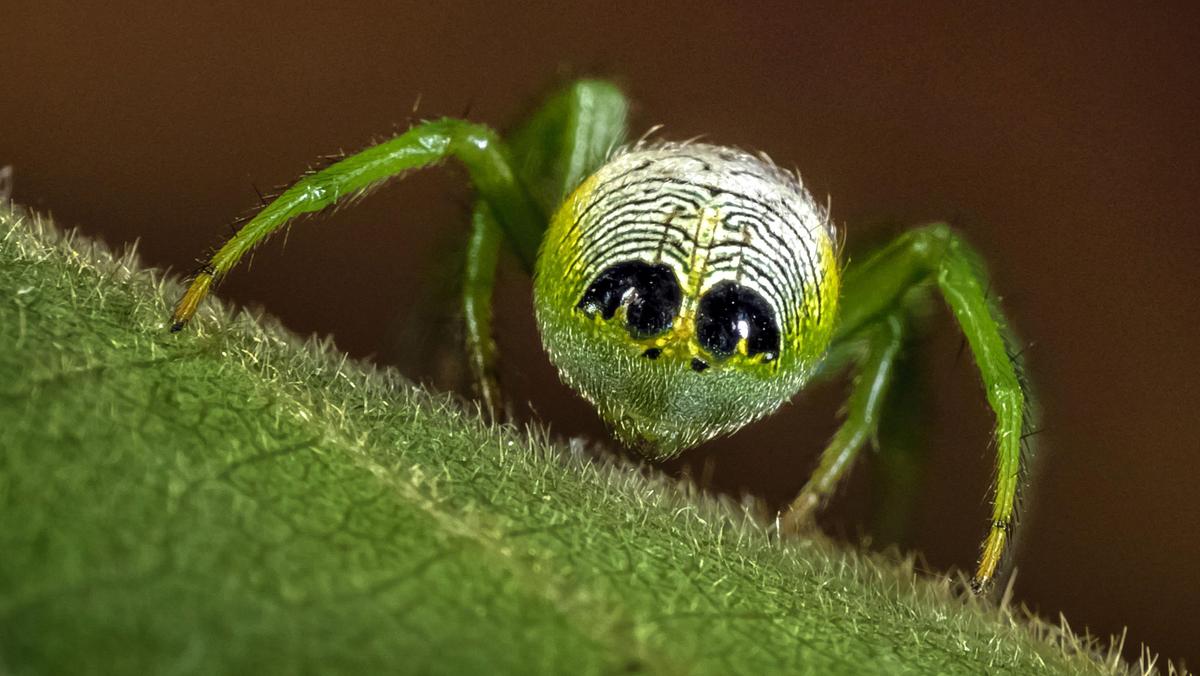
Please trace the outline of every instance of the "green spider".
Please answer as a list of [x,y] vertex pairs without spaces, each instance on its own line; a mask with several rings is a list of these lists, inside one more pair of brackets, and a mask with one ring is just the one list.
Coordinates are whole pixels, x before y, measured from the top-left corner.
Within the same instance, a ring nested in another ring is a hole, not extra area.
[[825,502],[875,432],[907,326],[913,297],[930,294],[936,284],[967,338],[996,418],[997,461],[991,522],[972,586],[979,593],[992,583],[1015,523],[1027,398],[1002,314],[989,298],[980,258],[945,224],[931,224],[908,232],[866,258],[844,268],[831,219],[794,177],[761,156],[703,143],[624,143],[628,105],[623,93],[609,82],[581,79],[555,94],[505,141],[486,126],[449,118],[421,123],[402,134],[301,178],[250,220],[207,260],[174,310],[172,332],[182,329],[212,286],[248,251],[294,218],[356,196],[401,173],[454,157],[465,166],[476,192],[462,291],[470,366],[486,411],[500,411],[490,305],[499,250],[505,240],[534,279],[534,307],[545,349],[564,381],[594,405],[620,441],[651,461],[660,461],[768,415],[807,384],[851,367],[857,372],[843,423],[821,455],[817,469],[779,521],[785,533],[797,532]]

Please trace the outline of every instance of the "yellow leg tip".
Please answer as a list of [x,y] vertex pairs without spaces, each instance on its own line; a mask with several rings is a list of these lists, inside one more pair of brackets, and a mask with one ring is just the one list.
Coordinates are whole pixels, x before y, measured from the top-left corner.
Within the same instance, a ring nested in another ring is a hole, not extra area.
[[187,290],[175,307],[172,317],[171,332],[178,332],[193,317],[202,301],[208,293],[214,278],[212,274],[207,272],[200,272],[192,281]]
[[822,505],[822,496],[815,491],[802,489],[779,519],[780,533],[785,536],[796,536],[806,533],[816,531],[816,515]]
[[979,565],[971,584],[972,591],[978,594],[987,590],[992,583],[1004,551],[1007,539],[1007,529],[994,525],[985,543]]

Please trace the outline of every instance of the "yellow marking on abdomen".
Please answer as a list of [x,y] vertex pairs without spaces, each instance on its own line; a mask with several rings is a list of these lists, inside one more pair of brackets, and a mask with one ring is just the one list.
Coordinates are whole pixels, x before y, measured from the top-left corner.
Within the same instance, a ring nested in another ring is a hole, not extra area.
[[687,277],[683,282],[684,303],[681,314],[688,319],[692,318],[701,293],[701,285],[708,269],[708,261],[720,222],[718,209],[706,204],[700,211],[695,219],[691,239],[692,247],[687,270]]

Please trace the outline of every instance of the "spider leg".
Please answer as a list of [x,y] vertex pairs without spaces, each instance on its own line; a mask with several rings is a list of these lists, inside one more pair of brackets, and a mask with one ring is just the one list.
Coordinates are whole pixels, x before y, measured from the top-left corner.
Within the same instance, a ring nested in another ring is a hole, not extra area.
[[265,207],[217,250],[194,278],[173,312],[172,331],[179,331],[193,315],[213,284],[231,269],[244,254],[297,216],[321,210],[338,202],[358,195],[391,177],[450,158],[458,159],[466,168],[476,190],[493,211],[499,224],[516,253],[527,268],[532,269],[546,220],[546,214],[517,176],[508,149],[490,128],[460,120],[445,118],[420,124],[398,136],[345,158],[322,170],[303,177]]
[[484,414],[495,420],[502,420],[503,408],[497,373],[497,355],[492,328],[492,298],[502,235],[500,228],[487,205],[481,201],[474,206],[471,221],[471,230],[467,245],[462,287],[462,296],[466,351],[471,372]]
[[1029,426],[1030,395],[1016,359],[1011,356],[1012,335],[998,306],[989,298],[987,278],[979,255],[946,224],[938,223],[907,232],[861,263],[848,267],[844,278],[841,322],[834,336],[835,344],[890,314],[903,304],[904,295],[914,288],[929,282],[935,283],[964,334],[980,372],[988,401],[996,419],[995,437],[997,460],[993,482],[991,523],[971,585],[979,593],[992,584],[1015,525],[1023,465],[1028,466],[1023,435]]
[[993,581],[1015,525],[1019,493],[1023,483],[1021,476],[1025,433],[1029,425],[1029,397],[1017,361],[1012,358],[1011,339],[1004,319],[997,306],[988,299],[986,278],[978,257],[968,245],[945,227],[949,239],[936,271],[939,290],[962,328],[980,371],[989,403],[995,414],[997,423],[995,431],[997,454],[993,492],[993,508],[990,527],[971,587],[978,593],[984,591]]
[[[921,372],[922,356],[914,350],[914,332],[909,330],[894,370],[888,396],[879,415],[878,429],[868,469],[871,500],[869,530],[873,544],[880,546],[901,543],[907,540],[912,529],[927,458],[922,438],[923,431],[922,414],[928,411],[928,398]],[[911,315],[907,326],[912,329]]]
[[785,533],[797,533],[810,525],[815,514],[832,494],[867,442],[875,440],[882,412],[895,371],[896,362],[904,341],[905,328],[903,308],[898,308],[853,336],[844,340],[860,346],[855,379],[845,409],[845,419],[821,454],[817,468],[784,513],[780,529]]
[[[915,285],[901,301],[908,311],[894,310],[888,317],[901,321],[900,341],[904,344],[895,346],[895,361],[887,367],[890,372],[886,388],[889,392],[883,399],[875,401],[874,426],[868,437],[877,453],[871,461],[872,496],[878,496],[869,530],[876,543],[895,543],[903,540],[911,525],[914,502],[923,468],[922,449],[918,440],[917,421],[923,398],[917,388],[915,356],[908,348],[913,338],[909,319],[914,312],[923,312],[929,289]],[[858,454],[856,450],[844,462],[835,463],[838,441],[844,441],[852,431],[842,430],[840,440],[831,439],[825,451],[832,457],[818,459],[818,468],[839,466],[838,476],[816,477],[807,482],[802,491],[824,483],[822,495],[809,494],[807,500],[801,493],[783,510],[780,524],[784,534],[795,534],[813,525],[814,514],[822,509],[837,490],[837,484],[848,475]],[[842,331],[831,344],[811,377],[810,383],[830,380],[853,367],[858,385],[865,376],[862,371],[872,356],[867,354],[871,339],[880,340],[876,333],[892,329],[870,323],[853,333]],[[849,400],[840,413],[845,416],[853,404]],[[852,425],[855,421],[847,419],[844,425]]]
[[[628,105],[624,95],[611,83],[595,80],[579,80],[558,91],[525,123],[510,136],[510,147],[518,175],[547,213],[553,212],[577,184],[597,169],[625,137]],[[497,263],[502,240],[500,227],[487,203],[481,200],[473,209],[462,288],[467,354],[474,381],[485,411],[495,419],[500,419],[503,407],[497,376],[497,354],[492,336],[492,298]]]
[[554,212],[577,185],[599,168],[624,141],[627,131],[628,102],[623,93],[612,83],[601,80],[584,79],[575,81],[553,94],[543,106],[509,136],[518,171],[548,214]]

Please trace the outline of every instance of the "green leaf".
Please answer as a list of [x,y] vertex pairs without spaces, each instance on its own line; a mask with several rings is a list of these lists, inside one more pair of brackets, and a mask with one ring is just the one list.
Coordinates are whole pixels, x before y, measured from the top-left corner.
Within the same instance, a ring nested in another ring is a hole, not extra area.
[[489,427],[458,403],[415,387],[390,371],[374,371],[247,314],[232,315],[212,301],[184,334],[167,333],[168,306],[181,287],[79,238],[64,238],[43,220],[0,206],[0,673],[602,673],[640,671],[663,673],[1112,673],[1125,667],[1097,663],[1066,634],[1034,630],[1005,614],[948,594],[948,582],[918,579],[910,566],[811,541],[781,546],[739,511],[634,468],[587,460],[546,441],[544,433]]

